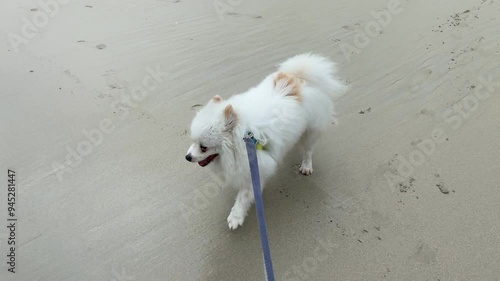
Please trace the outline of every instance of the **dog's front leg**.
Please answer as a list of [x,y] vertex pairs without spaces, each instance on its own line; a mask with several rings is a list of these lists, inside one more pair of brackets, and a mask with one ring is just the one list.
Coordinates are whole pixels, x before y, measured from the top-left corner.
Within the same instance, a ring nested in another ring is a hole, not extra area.
[[244,188],[240,189],[237,195],[234,206],[233,206],[229,215],[227,221],[229,228],[233,230],[237,228],[238,226],[242,225],[249,209],[254,201],[254,196],[252,188]]

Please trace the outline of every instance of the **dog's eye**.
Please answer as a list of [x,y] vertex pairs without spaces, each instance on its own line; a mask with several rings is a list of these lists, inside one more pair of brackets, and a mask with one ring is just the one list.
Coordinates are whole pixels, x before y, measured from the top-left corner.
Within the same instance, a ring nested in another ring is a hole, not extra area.
[[206,152],[208,148],[202,145],[200,145],[200,148],[202,152]]

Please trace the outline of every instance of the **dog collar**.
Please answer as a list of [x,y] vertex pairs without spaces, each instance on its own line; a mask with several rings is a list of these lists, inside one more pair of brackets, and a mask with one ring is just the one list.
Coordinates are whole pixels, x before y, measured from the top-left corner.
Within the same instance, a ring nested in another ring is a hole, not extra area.
[[253,142],[256,149],[259,150],[265,150],[264,146],[255,138],[253,133],[251,131],[247,131],[246,136],[246,137],[250,138]]

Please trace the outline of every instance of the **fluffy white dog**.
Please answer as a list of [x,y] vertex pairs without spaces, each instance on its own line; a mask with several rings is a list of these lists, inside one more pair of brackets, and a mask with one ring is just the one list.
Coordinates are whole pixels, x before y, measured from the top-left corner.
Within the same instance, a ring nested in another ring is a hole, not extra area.
[[278,71],[268,76],[257,86],[243,93],[224,100],[216,94],[196,115],[191,126],[191,138],[193,142],[189,149],[185,158],[191,162],[196,162],[203,167],[208,166],[228,184],[239,189],[235,203],[227,219],[229,228],[234,229],[243,224],[245,217],[254,200],[247,154],[243,137],[248,132],[252,132],[257,141],[256,145],[261,183],[262,187],[274,173],[287,152],[299,143],[303,150],[303,159],[299,171],[305,175],[310,175],[313,171],[312,158],[314,146],[320,135],[330,123],[333,117],[333,107],[331,99],[345,90],[345,86],[333,77],[335,66],[330,60],[317,55],[303,54],[290,58],[281,64]]

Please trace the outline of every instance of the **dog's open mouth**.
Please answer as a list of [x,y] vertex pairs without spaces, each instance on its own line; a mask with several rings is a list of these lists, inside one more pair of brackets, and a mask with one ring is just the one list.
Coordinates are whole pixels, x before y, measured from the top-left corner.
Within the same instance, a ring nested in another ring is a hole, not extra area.
[[203,160],[198,162],[198,164],[202,167],[206,166],[207,165],[219,155],[217,154],[213,154],[209,156]]

